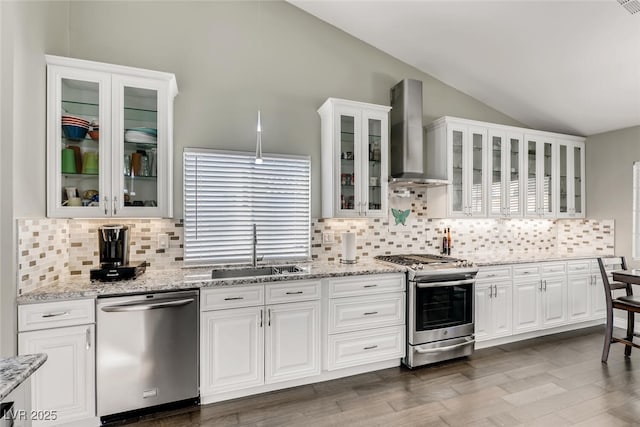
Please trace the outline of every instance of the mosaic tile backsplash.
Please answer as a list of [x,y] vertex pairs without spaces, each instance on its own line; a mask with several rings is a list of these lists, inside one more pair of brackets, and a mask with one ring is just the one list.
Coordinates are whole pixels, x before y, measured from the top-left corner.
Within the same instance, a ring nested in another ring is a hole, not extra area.
[[[479,219],[426,219],[426,208],[421,194],[411,193],[411,197],[401,194],[390,194],[390,204],[398,209],[412,209],[404,224],[397,222],[392,214],[387,218],[353,219],[312,219],[311,252],[313,261],[338,261],[342,256],[341,233],[347,231],[356,233],[356,258],[366,258],[384,254],[415,252],[439,253],[446,229],[451,228],[453,257],[488,257],[564,255],[614,255],[614,220]],[[20,219],[18,223],[18,239],[19,243],[18,266],[19,292],[26,292],[51,283],[70,275],[89,275],[89,270],[98,266],[97,228],[101,225],[116,222],[111,220]],[[121,220],[130,227],[130,261],[134,263],[147,261],[149,270],[175,269],[183,267],[183,225],[181,220],[159,219]],[[159,249],[157,239],[158,233],[168,233],[170,244],[168,249]],[[334,244],[322,244],[322,233],[332,233]]]

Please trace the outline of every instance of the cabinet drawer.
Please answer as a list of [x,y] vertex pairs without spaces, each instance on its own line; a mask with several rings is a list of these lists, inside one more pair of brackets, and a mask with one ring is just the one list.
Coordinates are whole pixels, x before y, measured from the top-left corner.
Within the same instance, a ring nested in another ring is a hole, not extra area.
[[545,263],[541,265],[541,274],[545,275],[560,274],[566,274],[567,269],[567,265],[564,261],[563,263]]
[[334,299],[330,300],[329,305],[329,324],[328,331],[330,334],[335,333],[375,328],[403,324],[405,317],[405,293],[390,294]]
[[476,278],[477,281],[490,281],[510,279],[511,277],[511,267],[497,267],[485,268],[483,267],[479,269]]
[[46,303],[28,304],[18,306],[18,328],[19,332],[34,330],[86,324],[95,322],[95,299],[85,299],[83,300],[59,301]]
[[328,356],[327,367],[328,371],[349,367],[357,366],[365,364],[399,358],[403,358],[405,351],[405,331],[404,326],[394,326],[396,327],[381,328],[372,330],[339,334],[329,336],[328,343]]
[[535,275],[539,275],[540,273],[539,265],[525,264],[523,265],[517,265],[513,266],[513,277],[525,277]]
[[405,290],[405,274],[386,274],[384,275],[368,275],[345,277],[328,279],[329,298],[345,297],[378,293],[396,292]]
[[[611,257],[609,258],[602,258],[606,271],[621,270],[622,268],[622,262],[620,257]],[[599,266],[596,258],[591,261],[591,267],[592,273],[600,273]]]
[[259,285],[245,286],[231,286],[222,288],[201,290],[201,311],[232,308],[247,307],[260,305],[264,305],[264,284]]
[[319,280],[308,281],[302,280],[296,280],[292,281],[269,283],[265,284],[266,304],[282,303],[300,301],[315,300],[320,299],[321,293],[321,281]]
[[[567,263],[567,269],[568,273],[573,274],[589,274],[591,269],[590,265],[590,261],[573,261]],[[597,261],[596,266],[597,268]]]

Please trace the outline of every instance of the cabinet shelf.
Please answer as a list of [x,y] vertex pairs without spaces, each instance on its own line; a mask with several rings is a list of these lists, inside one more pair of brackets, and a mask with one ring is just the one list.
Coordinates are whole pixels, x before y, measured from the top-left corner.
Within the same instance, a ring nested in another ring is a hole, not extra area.
[[[68,110],[64,107],[69,107],[73,108],[73,106],[82,107],[94,107],[98,112],[99,105],[95,103],[69,100],[62,99],[61,102],[63,106],[64,110]],[[151,114],[157,114],[157,110],[149,109],[137,108],[124,106],[124,111],[136,111]]]

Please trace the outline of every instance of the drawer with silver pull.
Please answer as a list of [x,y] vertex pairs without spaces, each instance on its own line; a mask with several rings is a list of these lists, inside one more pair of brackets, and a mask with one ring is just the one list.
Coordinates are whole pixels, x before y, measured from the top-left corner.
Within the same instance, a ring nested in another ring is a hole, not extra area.
[[20,305],[18,307],[18,331],[21,332],[35,330],[95,323],[95,299],[83,299],[81,300],[59,301],[52,302]]
[[567,265],[566,261],[561,263],[543,263],[540,268],[541,274],[545,275],[560,274],[566,274],[567,269]]
[[476,275],[476,279],[478,282],[483,281],[507,280],[511,278],[511,267],[490,267],[492,268],[481,267]]
[[242,286],[228,286],[212,289],[202,289],[200,299],[201,311],[255,306],[264,305],[265,297],[263,284],[258,285]]
[[572,274],[590,274],[590,260],[584,261],[569,261],[567,264],[567,271]]
[[333,299],[329,301],[329,321],[328,330],[329,334],[382,327],[403,324],[405,320],[405,293],[387,294],[347,298]]
[[266,304],[285,303],[290,302],[314,300],[320,299],[321,293],[321,280],[295,280],[293,281],[275,282],[265,284],[265,294]]
[[392,359],[398,359],[403,357],[405,352],[405,331],[404,326],[393,326],[395,327],[382,328],[369,331],[361,331],[334,335],[330,335],[328,339],[328,348],[327,371]]
[[405,274],[377,274],[375,275],[362,275],[327,279],[329,297],[332,298],[346,297],[379,293],[397,292],[405,290]]
[[525,277],[532,276],[540,274],[540,267],[536,264],[521,264],[513,266],[513,277]]

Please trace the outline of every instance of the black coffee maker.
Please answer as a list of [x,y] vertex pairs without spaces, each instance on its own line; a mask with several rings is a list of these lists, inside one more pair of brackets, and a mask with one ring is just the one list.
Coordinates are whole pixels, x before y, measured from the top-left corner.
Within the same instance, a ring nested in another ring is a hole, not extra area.
[[136,277],[145,271],[146,262],[136,265],[129,265],[129,228],[125,225],[105,225],[98,228],[100,268],[90,270],[90,276],[91,280],[111,281],[129,279]]

